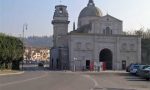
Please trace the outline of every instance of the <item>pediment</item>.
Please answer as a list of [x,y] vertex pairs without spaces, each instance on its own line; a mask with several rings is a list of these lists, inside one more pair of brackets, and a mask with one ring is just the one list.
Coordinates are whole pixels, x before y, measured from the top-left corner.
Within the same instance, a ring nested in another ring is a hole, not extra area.
[[120,20],[108,14],[104,16],[100,19],[107,21],[117,21],[122,22],[122,20]]

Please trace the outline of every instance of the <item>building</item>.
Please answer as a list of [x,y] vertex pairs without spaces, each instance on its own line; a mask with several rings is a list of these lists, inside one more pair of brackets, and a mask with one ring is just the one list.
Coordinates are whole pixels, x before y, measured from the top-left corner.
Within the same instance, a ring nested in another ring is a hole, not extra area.
[[53,25],[53,31],[54,45],[52,50],[51,51],[51,61],[50,65],[52,69],[56,69],[61,70],[65,68],[65,67],[70,70],[76,69],[77,70],[82,70],[84,69],[89,70],[92,63],[95,67],[99,66],[99,62],[104,62],[106,65],[106,69],[109,70],[118,70],[125,69],[128,64],[133,63],[141,63],[141,39],[139,36],[131,35],[124,35],[123,30],[123,21],[120,20],[108,14],[107,15],[103,15],[103,14],[99,8],[95,6],[95,4],[93,0],[89,0],[88,4],[87,5],[80,13],[78,19],[78,26],[76,30],[74,26],[74,30],[70,32],[68,32],[68,25],[69,23],[68,18],[69,16],[67,10],[67,6],[61,5],[56,5],[52,23]]
[[48,62],[50,58],[50,52],[49,48],[41,48],[31,47],[27,47],[25,48],[24,59],[26,62],[31,61],[37,61],[35,62],[43,61]]

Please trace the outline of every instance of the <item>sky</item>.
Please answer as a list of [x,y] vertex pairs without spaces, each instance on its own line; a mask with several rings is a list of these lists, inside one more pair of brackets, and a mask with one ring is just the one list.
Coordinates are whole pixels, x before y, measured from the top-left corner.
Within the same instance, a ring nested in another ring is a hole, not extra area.
[[[49,36],[53,34],[53,27],[51,23],[53,16],[55,5],[63,4],[69,6],[67,7],[69,14],[69,20],[71,21],[69,25],[69,31],[71,31],[72,30],[73,22],[77,22],[80,11],[87,5],[88,1],[89,0],[61,0],[61,3],[60,0],[0,0],[0,32],[16,36],[21,36],[22,34],[23,28],[23,24],[28,24],[28,28],[25,32],[25,36],[42,36],[46,35]],[[126,31],[131,31],[139,29],[139,28],[144,27],[145,29],[150,28],[150,0],[94,0],[96,6],[102,11],[103,15],[109,14],[123,21],[123,30]]]

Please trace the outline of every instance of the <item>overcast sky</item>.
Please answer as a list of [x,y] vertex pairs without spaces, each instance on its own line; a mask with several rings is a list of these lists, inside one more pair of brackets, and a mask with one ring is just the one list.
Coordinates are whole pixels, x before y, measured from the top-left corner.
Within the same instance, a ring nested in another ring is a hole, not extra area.
[[[63,0],[60,4],[60,0],[0,0],[0,32],[1,32],[13,35],[18,36],[22,34],[23,24],[26,23],[28,24],[28,29],[29,30],[25,31],[26,36],[38,35],[39,36],[48,35],[48,36],[53,34],[53,31],[51,21],[53,17],[54,9],[55,5],[62,4],[66,5],[68,6],[69,18],[70,22],[71,20],[69,27],[69,31],[72,30],[72,24],[74,20],[77,23],[79,12],[87,5],[88,1],[89,0]],[[138,29],[142,27],[149,28],[150,28],[150,0],[94,0],[95,4],[103,13],[103,15],[107,14],[107,13],[123,21],[123,27],[124,31],[128,31]]]

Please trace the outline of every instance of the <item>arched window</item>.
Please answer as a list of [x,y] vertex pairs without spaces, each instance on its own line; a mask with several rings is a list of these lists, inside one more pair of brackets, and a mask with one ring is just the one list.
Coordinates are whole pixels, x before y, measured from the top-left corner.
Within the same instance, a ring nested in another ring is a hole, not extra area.
[[111,35],[112,34],[112,30],[108,27],[105,27],[107,28],[103,30],[103,34],[107,35]]

